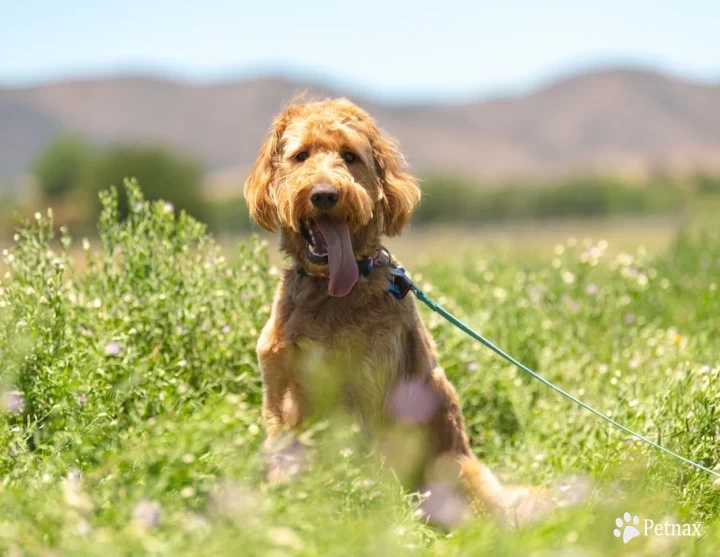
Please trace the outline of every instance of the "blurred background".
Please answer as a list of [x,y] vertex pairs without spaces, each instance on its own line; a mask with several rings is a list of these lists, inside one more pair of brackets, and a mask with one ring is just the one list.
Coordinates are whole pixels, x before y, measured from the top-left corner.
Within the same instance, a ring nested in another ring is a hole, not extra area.
[[70,0],[64,2],[0,0],[0,245],[9,241],[16,224],[14,213],[29,215],[42,207],[53,206],[58,224],[67,224],[77,233],[92,234],[98,210],[97,192],[136,176],[148,197],[161,197],[205,221],[220,238],[233,239],[251,230],[242,198],[243,183],[271,120],[283,104],[303,90],[311,97],[348,96],[370,112],[399,142],[414,172],[423,179],[424,201],[415,216],[411,240],[433,238],[443,251],[483,239],[532,250],[538,239],[588,233],[631,243],[662,243],[682,223],[699,213],[712,216],[720,211],[720,4],[711,0],[680,3],[651,1],[443,2],[265,2],[101,2]]

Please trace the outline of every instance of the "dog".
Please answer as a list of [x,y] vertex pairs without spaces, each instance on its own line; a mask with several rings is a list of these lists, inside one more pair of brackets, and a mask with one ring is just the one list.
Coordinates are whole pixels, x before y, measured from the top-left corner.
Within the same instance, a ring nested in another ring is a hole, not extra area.
[[[377,438],[378,446],[408,488],[433,494],[459,494],[473,512],[492,514],[504,524],[522,524],[547,507],[551,498],[542,488],[503,485],[471,452],[458,395],[439,366],[435,344],[420,318],[412,296],[397,297],[388,292],[393,261],[383,247],[382,238],[397,236],[408,226],[412,212],[422,197],[418,182],[408,171],[396,143],[381,131],[369,115],[346,98],[289,104],[275,119],[246,182],[244,192],[251,218],[267,231],[280,232],[280,248],[294,264],[283,273],[275,295],[270,318],[258,339],[257,354],[263,382],[263,413],[268,447],[285,432],[298,431],[307,419],[327,410],[329,398]],[[271,455],[270,476],[278,479],[285,473],[280,466],[273,467]]]

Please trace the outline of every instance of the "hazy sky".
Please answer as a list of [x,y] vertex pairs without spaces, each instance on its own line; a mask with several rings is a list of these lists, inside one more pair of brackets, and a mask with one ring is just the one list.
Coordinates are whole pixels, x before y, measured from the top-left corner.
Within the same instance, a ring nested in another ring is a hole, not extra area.
[[474,1],[442,0],[432,2],[364,0],[347,1],[273,0],[237,1],[189,0],[0,0],[0,84],[13,85],[72,75],[112,74],[127,71],[155,71],[178,77],[212,80],[271,71],[305,76],[346,86],[358,92],[386,98],[457,97],[524,89],[580,67],[623,64],[646,65],[692,77],[720,81],[720,0],[578,0]]

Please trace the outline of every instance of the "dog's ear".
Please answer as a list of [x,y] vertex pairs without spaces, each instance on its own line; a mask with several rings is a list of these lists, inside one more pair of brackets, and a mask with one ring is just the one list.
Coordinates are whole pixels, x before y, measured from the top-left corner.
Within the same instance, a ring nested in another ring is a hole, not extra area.
[[257,158],[244,186],[244,194],[251,218],[263,228],[271,232],[275,231],[277,227],[276,209],[271,187],[273,182],[276,162],[280,141],[289,117],[287,110],[276,118],[266,139],[259,151]]
[[372,142],[376,168],[382,188],[382,200],[384,223],[384,233],[389,236],[397,236],[409,223],[410,217],[415,207],[420,202],[421,194],[417,179],[404,170],[405,164],[404,158],[392,140],[379,133]]

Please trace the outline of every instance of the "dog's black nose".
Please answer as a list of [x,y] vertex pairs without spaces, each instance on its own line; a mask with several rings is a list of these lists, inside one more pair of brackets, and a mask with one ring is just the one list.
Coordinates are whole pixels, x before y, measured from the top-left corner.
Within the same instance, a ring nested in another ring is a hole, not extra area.
[[314,186],[311,192],[311,200],[314,206],[320,209],[329,210],[337,204],[339,197],[339,192],[335,187],[325,184]]

